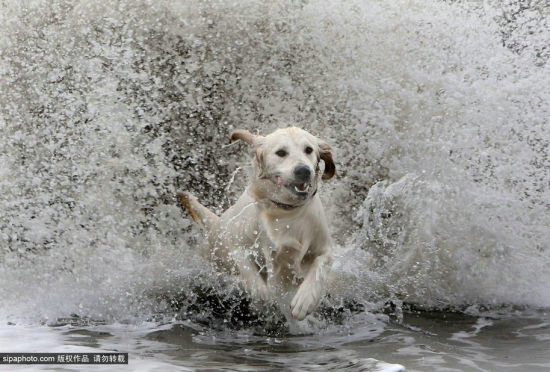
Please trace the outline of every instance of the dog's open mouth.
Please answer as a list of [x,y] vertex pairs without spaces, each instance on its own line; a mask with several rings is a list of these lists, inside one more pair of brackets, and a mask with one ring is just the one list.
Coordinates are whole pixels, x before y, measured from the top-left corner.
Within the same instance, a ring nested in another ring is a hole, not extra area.
[[310,185],[309,183],[300,183],[298,184],[292,184],[290,185],[295,193],[302,194],[306,193],[309,191]]
[[290,183],[285,182],[280,176],[277,176],[275,182],[278,185],[286,187],[289,190],[294,194],[301,197],[306,197],[309,193],[311,187],[311,183],[307,182],[302,182],[298,183],[294,182]]

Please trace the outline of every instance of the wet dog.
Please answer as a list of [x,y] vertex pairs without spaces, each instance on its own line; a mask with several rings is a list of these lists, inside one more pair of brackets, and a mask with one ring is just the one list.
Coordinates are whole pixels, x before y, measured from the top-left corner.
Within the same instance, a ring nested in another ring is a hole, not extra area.
[[290,312],[295,319],[301,320],[316,309],[324,294],[324,285],[331,262],[331,240],[323,207],[318,194],[319,182],[334,177],[335,167],[330,146],[324,141],[299,128],[290,127],[278,130],[266,136],[255,135],[245,130],[235,130],[231,135],[231,141],[243,141],[251,147],[253,155],[253,174],[247,187],[236,203],[219,217],[202,205],[189,193],[177,194],[180,200],[194,220],[205,229],[208,237],[207,255],[217,267],[239,275],[252,297],[264,300],[290,300]]

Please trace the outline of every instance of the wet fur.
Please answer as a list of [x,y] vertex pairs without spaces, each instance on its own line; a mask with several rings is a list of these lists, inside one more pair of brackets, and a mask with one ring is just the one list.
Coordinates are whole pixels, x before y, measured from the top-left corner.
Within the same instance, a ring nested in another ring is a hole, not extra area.
[[[277,300],[281,304],[287,304],[293,318],[301,320],[316,309],[324,293],[324,284],[331,261],[331,241],[323,208],[317,190],[321,179],[327,180],[335,175],[335,167],[330,146],[325,142],[298,128],[293,127],[278,130],[267,136],[255,135],[242,129],[232,132],[231,141],[245,141],[252,149],[254,174],[248,186],[236,203],[219,217],[202,205],[189,193],[178,194],[179,199],[195,222],[199,223],[206,231],[208,239],[208,249],[205,253],[219,269],[238,275],[254,298],[262,300]],[[292,192],[293,171],[301,165],[311,168],[312,174],[306,197]],[[281,146],[289,151],[288,157],[282,158],[273,154]],[[314,151],[310,154],[304,154],[303,146],[310,146]],[[279,178],[286,181],[285,186],[275,182]],[[324,163],[324,171],[319,168],[321,159]]]

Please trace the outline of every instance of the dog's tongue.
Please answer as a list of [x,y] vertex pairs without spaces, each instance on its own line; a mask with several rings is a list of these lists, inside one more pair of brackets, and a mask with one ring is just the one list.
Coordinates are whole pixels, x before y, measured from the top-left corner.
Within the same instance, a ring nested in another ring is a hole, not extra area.
[[285,185],[284,181],[283,181],[282,177],[279,176],[278,175],[276,179],[277,185]]

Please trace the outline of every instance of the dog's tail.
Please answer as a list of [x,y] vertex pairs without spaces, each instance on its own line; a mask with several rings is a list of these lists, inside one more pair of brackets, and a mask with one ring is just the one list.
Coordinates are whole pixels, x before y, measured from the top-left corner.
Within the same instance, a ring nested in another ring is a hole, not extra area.
[[219,217],[204,206],[191,194],[187,192],[179,193],[176,195],[194,221],[196,222],[202,227],[209,231],[213,229],[214,225],[216,225],[219,219]]

